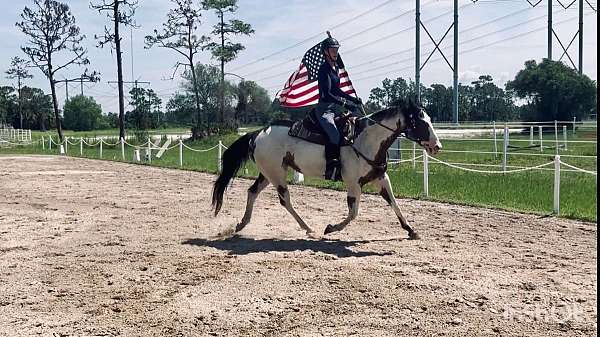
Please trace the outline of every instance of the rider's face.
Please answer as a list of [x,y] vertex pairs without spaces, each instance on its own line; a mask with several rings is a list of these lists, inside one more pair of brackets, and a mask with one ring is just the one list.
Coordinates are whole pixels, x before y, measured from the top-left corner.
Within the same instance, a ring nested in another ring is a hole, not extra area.
[[327,49],[326,50],[326,54],[329,58],[330,60],[335,61],[337,60],[338,54],[338,48],[329,48]]

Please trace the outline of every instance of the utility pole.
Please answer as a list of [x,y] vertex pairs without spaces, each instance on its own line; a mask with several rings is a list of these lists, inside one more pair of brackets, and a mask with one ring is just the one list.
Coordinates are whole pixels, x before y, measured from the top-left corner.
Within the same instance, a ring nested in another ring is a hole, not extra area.
[[[416,0],[416,9],[415,26],[416,34],[415,38],[416,42],[415,65],[415,91],[419,100],[420,100],[421,71],[436,52],[440,53],[446,63],[453,72],[453,105],[452,118],[454,123],[458,123],[458,64],[458,37],[459,33],[458,28],[458,0],[454,0],[454,17],[453,22],[440,39],[436,41],[420,18],[421,12],[420,4],[420,0]],[[420,30],[421,26],[434,46],[433,50],[421,65],[420,56]],[[452,65],[444,53],[439,47],[453,28],[454,30],[454,56],[453,63]]]
[[548,0],[548,31],[547,35],[548,51],[548,59],[552,61],[552,40],[553,30],[552,23],[553,19],[552,6],[552,0]]
[[458,42],[459,36],[458,23],[458,0],[454,0],[454,26],[453,24],[454,32],[454,47],[453,70],[453,86],[454,84],[453,93],[453,119],[454,123],[458,124],[458,65],[459,67],[458,58]]
[[[122,84],[134,84],[135,92],[135,96],[134,98],[136,102],[136,109],[138,108],[137,103],[138,84],[145,84],[150,85],[150,82],[146,81],[140,81],[136,80],[134,81],[121,81]],[[116,81],[109,81],[106,83],[113,84],[117,84],[120,82]]]
[[65,82],[66,98],[67,102],[69,99],[69,93],[68,89],[70,81],[71,82],[80,82],[81,88],[81,93],[82,97],[84,95],[83,84],[84,82],[88,82],[93,83],[99,81],[99,79],[96,73],[95,73],[88,75],[83,73],[80,77],[76,78],[59,80],[55,80],[55,83]]
[[579,0],[579,34],[578,38],[579,50],[579,56],[578,54],[579,60],[579,70],[578,68],[579,74],[583,74],[583,22],[583,11],[584,13],[583,8],[584,7],[583,0]]
[[415,14],[416,12],[415,23],[415,29],[416,33],[415,38],[416,43],[415,62],[415,89],[417,102],[421,102],[420,83],[420,70],[421,66],[420,55],[420,27],[421,23],[420,16],[420,0],[416,0],[416,7]]

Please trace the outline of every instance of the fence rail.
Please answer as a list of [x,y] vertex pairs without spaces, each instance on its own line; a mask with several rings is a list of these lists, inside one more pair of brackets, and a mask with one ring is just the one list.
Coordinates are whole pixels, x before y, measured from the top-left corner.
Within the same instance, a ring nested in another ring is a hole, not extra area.
[[[597,156],[559,155],[516,153],[509,153],[508,149],[509,139],[509,131],[506,127],[503,138],[503,151],[456,151],[444,150],[450,153],[502,154],[502,164],[498,165],[475,163],[457,163],[444,161],[431,156],[424,150],[417,152],[413,142],[413,149],[390,148],[390,153],[406,151],[412,151],[412,156],[408,159],[396,159],[390,160],[391,166],[410,162],[415,169],[417,163],[423,167],[423,195],[429,198],[429,187],[430,165],[442,165],[456,170],[479,174],[513,174],[536,170],[554,171],[553,193],[553,209],[555,214],[560,214],[560,182],[561,172],[579,173],[597,176],[597,171],[588,170],[563,162],[560,157],[571,158],[592,158],[597,160]],[[67,155],[70,147],[79,145],[79,154],[83,156],[83,146],[98,147],[100,158],[102,158],[103,145],[114,147],[120,146],[121,160],[126,160],[125,151],[126,146],[134,149],[133,161],[141,161],[140,151],[145,150],[145,160],[151,163],[153,151],[168,151],[178,148],[179,160],[179,166],[184,166],[183,148],[197,153],[216,150],[215,159],[218,171],[221,171],[222,153],[227,147],[221,142],[209,148],[203,149],[192,148],[179,139],[174,145],[161,147],[149,139],[144,143],[137,145],[131,144],[123,139],[115,143],[110,143],[102,139],[93,142],[88,142],[82,138],[76,139],[67,137],[61,142],[56,142],[51,136],[46,139],[42,137],[41,141],[32,143],[42,144],[43,149],[55,147],[59,147],[59,153]],[[508,155],[532,155],[548,157],[553,157],[553,161],[529,167],[508,165]],[[304,181],[303,174],[294,171],[294,183],[300,183]],[[499,168],[499,170],[494,170],[490,168]]]
[[[564,157],[585,160],[593,160],[597,165],[597,155],[569,154],[568,151],[579,145],[590,144],[597,144],[597,141],[577,140],[569,139],[569,133],[566,126],[562,127],[562,137],[559,137],[558,120],[552,125],[545,126],[529,125],[529,139],[511,139],[512,126],[507,123],[501,128],[497,128],[494,123],[489,131],[493,138],[441,138],[448,143],[467,142],[489,143],[489,150],[452,150],[444,149],[443,153],[470,154],[492,156],[501,164],[445,161],[431,156],[425,151],[418,151],[415,143],[411,142],[412,148],[402,148],[401,143],[404,138],[400,137],[389,150],[390,158],[389,165],[400,165],[409,162],[414,170],[419,164],[423,169],[423,195],[429,197],[430,165],[444,166],[454,170],[487,175],[507,175],[531,171],[554,171],[553,190],[554,198],[553,210],[558,215],[560,211],[560,181],[561,173],[580,174],[597,176],[597,171],[563,162]],[[50,136],[43,136],[39,141],[3,141],[8,145],[15,146],[41,145],[43,150],[58,149],[59,153],[66,155],[75,151],[83,156],[85,147],[98,149],[99,158],[103,159],[105,147],[119,150],[121,159],[126,162],[126,148],[133,149],[133,158],[129,159],[137,163],[144,160],[151,164],[153,156],[177,149],[179,166],[184,167],[184,149],[197,154],[215,151],[214,162],[218,171],[222,169],[221,163],[223,152],[227,147],[220,141],[212,147],[201,149],[190,147],[180,139],[172,143],[168,141],[163,146],[149,138],[143,144],[133,144],[122,138],[113,143],[103,138],[93,139],[86,139],[82,137],[65,137],[62,142],[58,142]],[[509,165],[509,157],[521,157],[553,158],[549,161],[532,166],[518,165]],[[297,183],[304,182],[302,173],[294,172],[293,180]],[[541,129],[548,127],[555,129],[551,140]],[[541,153],[532,153],[522,152],[523,149],[536,150],[539,148]],[[410,158],[402,158],[402,153],[410,152]],[[554,154],[543,153],[543,150],[553,149]],[[524,148],[513,144],[519,144],[527,143]],[[396,170],[391,166],[390,170]],[[522,129],[520,125],[516,128]],[[145,155],[141,156],[142,151]]]
[[12,128],[2,127],[0,130],[0,143],[8,143],[27,142],[31,142],[32,140],[31,134],[31,130],[27,129],[16,129]]

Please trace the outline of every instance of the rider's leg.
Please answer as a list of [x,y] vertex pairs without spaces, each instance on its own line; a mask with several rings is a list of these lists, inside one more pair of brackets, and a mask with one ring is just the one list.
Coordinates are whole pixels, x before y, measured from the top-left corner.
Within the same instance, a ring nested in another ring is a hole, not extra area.
[[326,167],[325,178],[333,180],[339,175],[340,166],[340,162],[339,158],[340,154],[340,134],[334,122],[335,111],[326,110],[318,116],[319,123],[327,135],[329,143],[325,145]]

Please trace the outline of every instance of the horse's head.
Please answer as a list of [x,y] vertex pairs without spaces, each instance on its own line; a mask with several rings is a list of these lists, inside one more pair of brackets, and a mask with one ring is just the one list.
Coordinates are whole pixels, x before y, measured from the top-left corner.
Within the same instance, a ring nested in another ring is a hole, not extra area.
[[405,103],[400,106],[404,119],[403,124],[402,122],[403,132],[407,138],[419,144],[425,148],[429,154],[435,155],[441,150],[442,146],[435,132],[430,118],[423,107],[411,100],[407,103]]

